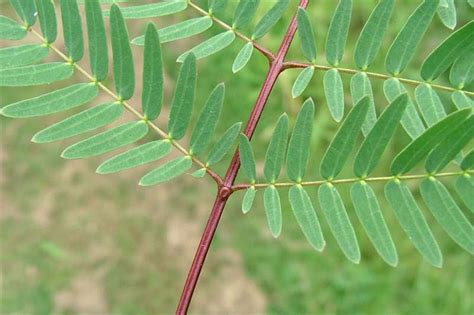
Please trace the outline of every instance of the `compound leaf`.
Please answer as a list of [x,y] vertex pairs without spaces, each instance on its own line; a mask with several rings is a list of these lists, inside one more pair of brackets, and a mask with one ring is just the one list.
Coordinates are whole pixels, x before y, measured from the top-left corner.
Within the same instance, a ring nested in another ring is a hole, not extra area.
[[169,140],[159,140],[146,143],[137,147],[122,153],[111,158],[102,163],[97,169],[96,172],[100,174],[108,174],[117,172],[135,167],[156,161],[166,156],[171,152],[172,147]]
[[377,165],[382,156],[382,155],[390,140],[394,134],[407,105],[408,99],[407,94],[403,94],[398,97],[386,108],[362,144],[356,156],[354,164],[354,173],[359,177],[364,177],[370,174]]
[[360,69],[365,70],[373,63],[382,44],[384,36],[388,27],[394,6],[394,0],[380,0],[379,2],[372,12],[362,30],[357,41],[355,49],[354,58],[355,63]]
[[425,0],[417,7],[397,36],[389,49],[385,62],[385,67],[389,73],[395,76],[399,75],[406,67],[416,53],[416,49],[428,28],[438,7],[439,0]]
[[392,180],[385,185],[385,195],[387,200],[395,212],[395,214],[399,222],[411,241],[426,260],[435,267],[441,268],[443,261],[442,255],[438,245],[424,217],[408,187],[403,183],[396,180]]
[[398,265],[398,257],[395,245],[393,241],[389,230],[387,226],[375,194],[372,188],[366,183],[366,182],[362,181],[354,184],[351,188],[351,198],[357,215],[374,247],[382,258],[390,265],[394,267]]
[[150,186],[166,182],[177,177],[181,175],[187,171],[192,167],[192,160],[189,156],[185,156],[170,161],[151,171],[141,178],[139,185],[144,186]]
[[76,0],[61,0],[60,2],[63,30],[64,41],[68,55],[72,62],[76,62],[82,59],[83,55],[83,50],[84,46],[83,39],[82,23],[78,5]]
[[435,178],[430,177],[422,181],[421,186],[421,194],[425,203],[431,211],[438,222],[452,239],[471,254],[474,254],[474,242],[473,233],[474,231],[470,223],[456,203],[444,185]]
[[143,75],[142,106],[145,117],[150,120],[156,119],[160,113],[162,105],[164,93],[163,65],[160,41],[155,27],[151,22],[147,27],[145,38],[144,58]]
[[323,178],[331,180],[339,174],[348,158],[356,143],[358,133],[365,119],[370,103],[369,97],[365,96],[355,106],[344,121],[331,142],[322,160],[320,171]]
[[266,213],[267,218],[267,222],[273,237],[277,238],[280,235],[282,227],[282,213],[281,208],[280,197],[277,189],[273,186],[270,186],[265,189],[264,194],[264,205]]
[[342,79],[340,74],[337,69],[331,69],[325,73],[323,80],[324,89],[326,98],[331,116],[336,122],[340,122],[344,115],[344,91]]
[[277,180],[280,174],[281,169],[284,163],[287,145],[288,137],[288,127],[289,129],[288,116],[284,114],[280,116],[276,125],[266,153],[265,159],[264,172],[265,177],[268,182],[273,183]]
[[189,54],[185,59],[181,67],[179,72],[171,107],[168,125],[169,136],[176,140],[181,139],[185,134],[188,127],[192,112],[192,108],[194,101],[197,77],[196,60],[194,54]]
[[66,79],[72,76],[73,72],[73,67],[71,64],[62,62],[54,62],[42,64],[25,66],[21,67],[4,69],[0,70],[0,86],[29,86],[47,84]]
[[325,242],[317,215],[313,206],[310,198],[301,185],[295,185],[289,189],[289,198],[290,204],[297,221],[301,228],[307,240],[316,250],[321,251],[325,248]]
[[334,14],[332,18],[329,26],[326,44],[326,56],[329,63],[334,66],[338,66],[343,57],[344,52],[349,28],[351,19],[352,7],[352,0],[340,0],[337,6]]
[[98,96],[98,87],[92,83],[80,83],[33,98],[21,101],[9,105],[1,109],[1,114],[8,117],[21,118],[42,116],[70,109],[84,104],[94,99]]
[[186,57],[191,53],[195,54],[196,59],[201,59],[216,53],[224,49],[230,45],[234,41],[235,37],[235,33],[232,31],[227,31],[222,33],[221,33],[212,37],[196,46],[190,50],[184,53],[178,57],[177,62],[183,62]]
[[288,145],[287,164],[287,173],[289,178],[293,181],[298,183],[302,181],[306,171],[308,159],[309,159],[311,138],[314,118],[314,101],[309,97],[304,103],[299,113]]
[[137,141],[144,137],[148,131],[148,124],[143,121],[137,121],[133,122],[130,122],[108,130],[86,139],[70,146],[64,150],[61,156],[67,159],[76,159],[97,156],[106,153]]
[[123,114],[124,110],[123,106],[118,103],[109,103],[93,107],[70,117],[53,125],[50,126],[34,135],[31,141],[38,143],[46,143],[64,139],[91,131],[107,125],[118,119]]
[[127,100],[129,99],[134,95],[135,83],[134,61],[128,37],[128,30],[119,7],[114,3],[111,8],[110,20],[112,45],[115,86],[118,93],[122,100]]

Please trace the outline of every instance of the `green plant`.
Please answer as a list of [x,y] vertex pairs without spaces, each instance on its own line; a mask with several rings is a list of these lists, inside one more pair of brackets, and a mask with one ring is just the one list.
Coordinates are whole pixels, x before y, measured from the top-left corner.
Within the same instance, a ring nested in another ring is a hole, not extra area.
[[[234,191],[247,190],[241,208],[248,213],[258,189],[262,189],[269,227],[275,238],[281,233],[282,215],[279,189],[287,186],[292,210],[310,244],[321,251],[325,244],[319,220],[305,187],[317,186],[320,207],[340,247],[349,260],[358,263],[360,259],[358,241],[337,188],[340,184],[351,184],[351,199],[359,219],[381,257],[391,265],[396,266],[399,258],[370,182],[385,182],[385,197],[392,206],[398,219],[415,246],[430,264],[440,267],[442,263],[441,251],[423,215],[405,181],[422,180],[420,190],[426,204],[440,224],[453,239],[469,252],[473,252],[472,226],[461,209],[462,204],[453,198],[439,178],[456,177],[456,192],[469,209],[473,210],[472,189],[473,150],[463,157],[461,150],[468,148],[474,132],[472,95],[474,23],[470,22],[457,30],[428,55],[420,70],[422,81],[399,77],[416,52],[416,48],[437,11],[447,26],[453,27],[453,1],[425,1],[418,7],[397,36],[387,54],[385,65],[388,75],[367,71],[377,55],[394,8],[394,1],[381,0],[361,32],[354,54],[355,69],[340,68],[352,11],[352,1],[340,1],[329,28],[326,49],[327,66],[317,64],[317,51],[311,19],[305,9],[309,1],[302,1],[276,55],[254,41],[264,36],[286,11],[289,1],[278,1],[259,22],[251,38],[240,33],[255,13],[259,1],[240,1],[231,27],[214,16],[224,9],[227,1],[210,1],[208,10],[204,10],[197,4],[180,0],[120,8],[114,5],[103,13],[110,16],[115,93],[105,85],[108,71],[108,51],[101,7],[98,1],[85,1],[91,74],[78,64],[84,54],[80,11],[76,1],[61,0],[66,55],[54,45],[57,35],[55,10],[52,1],[10,1],[25,24],[21,26],[9,18],[0,17],[2,39],[21,39],[30,31],[44,43],[2,49],[0,53],[0,85],[5,86],[24,86],[51,83],[69,78],[76,70],[92,82],[75,84],[39,97],[9,105],[0,112],[8,117],[30,117],[51,114],[93,101],[101,90],[112,97],[112,103],[97,106],[43,130],[34,136],[33,141],[43,143],[78,135],[113,123],[126,110],[134,115],[135,121],[118,126],[69,147],[61,155],[66,158],[84,158],[99,155],[138,141],[151,130],[163,139],[145,143],[104,162],[97,168],[99,173],[111,173],[159,160],[175,149],[184,155],[165,163],[145,175],[139,183],[145,186],[157,184],[187,172],[195,165],[198,169],[192,174],[198,178],[208,174],[218,184],[218,195],[188,278],[178,310],[181,314],[187,310],[207,252],[226,202]],[[233,124],[206,156],[207,147],[214,133],[224,99],[224,85],[220,84],[212,91],[192,132],[189,148],[179,142],[185,135],[192,118],[192,110],[197,81],[196,60],[218,52],[232,43],[237,37],[246,42],[235,60],[232,70],[236,72],[243,68],[256,50],[269,60],[271,66],[242,136],[240,123]],[[304,181],[310,152],[315,103],[309,98],[302,105],[288,143],[289,119],[284,113],[278,120],[264,160],[264,181],[258,179],[253,151],[250,141],[274,84],[282,71],[293,68],[303,68],[293,87],[294,98],[302,94],[316,71],[324,71],[323,87],[330,112],[335,121],[342,122],[324,155],[320,169],[322,180]],[[203,32],[215,23],[226,29],[177,58],[182,64],[175,88],[167,131],[153,123],[160,113],[163,100],[163,66],[160,44]],[[204,15],[157,31],[152,24],[148,24],[145,36],[134,39],[132,43],[144,46],[142,114],[127,102],[134,94],[134,64],[124,18],[149,18],[176,13],[188,7]],[[391,167],[381,176],[372,175],[400,122],[412,141],[394,157]],[[377,115],[370,84],[374,80],[383,80],[386,97],[390,103],[381,115]],[[285,58],[298,26],[303,55],[309,62],[286,61]],[[337,178],[357,143],[359,129],[365,137],[355,157],[353,168],[354,178]],[[241,158],[236,151],[225,176],[220,176],[213,168],[232,148],[239,137]],[[354,107],[346,116],[342,73],[352,74],[351,89]],[[455,106],[449,115],[436,90],[450,93]],[[234,184],[241,163],[249,183]],[[61,62],[39,64],[51,51],[61,58]],[[403,85],[414,86],[417,109]],[[285,162],[289,182],[279,182],[279,176]],[[416,174],[409,173],[426,158],[425,169]],[[37,10],[42,34],[33,28]],[[449,69],[449,86],[439,78]],[[451,162],[453,171],[441,172]]]

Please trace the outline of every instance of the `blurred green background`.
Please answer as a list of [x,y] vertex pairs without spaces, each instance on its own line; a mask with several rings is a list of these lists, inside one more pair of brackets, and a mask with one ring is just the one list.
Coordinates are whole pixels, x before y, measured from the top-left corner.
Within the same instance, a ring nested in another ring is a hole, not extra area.
[[[0,314],[168,314],[173,313],[215,194],[215,184],[208,179],[198,180],[187,175],[164,185],[148,188],[136,186],[139,179],[152,165],[114,175],[102,176],[95,173],[95,167],[107,157],[65,162],[59,156],[62,150],[78,138],[40,146],[29,141],[35,132],[79,110],[40,119],[14,120],[1,117],[0,228],[1,279]],[[358,266],[345,260],[320,213],[327,246],[323,253],[317,253],[306,242],[293,217],[286,196],[288,190],[281,190],[284,214],[283,232],[278,240],[273,239],[267,228],[261,192],[258,196],[252,212],[245,216],[240,212],[242,193],[234,194],[227,206],[191,306],[191,314],[473,314],[472,257],[453,243],[426,210],[417,191],[418,182],[409,181],[444,253],[444,268],[437,269],[424,262],[401,229],[383,197],[383,185],[374,185],[400,256],[400,266],[393,268],[384,263],[374,250],[357,219],[348,198],[349,186],[339,186],[361,245],[362,259]],[[244,43],[237,40],[225,51],[199,62],[199,76],[196,109],[202,107],[207,95],[217,83],[225,82],[227,91],[224,109],[217,131],[221,133],[237,120],[245,122],[258,94],[268,66],[266,60],[256,53],[246,68],[234,76],[231,71],[232,61]],[[253,141],[257,156],[262,160],[276,119],[283,112],[288,112],[293,121],[305,97],[314,97],[317,107],[308,179],[318,178],[318,164],[337,126],[330,118],[322,90],[322,73],[318,71],[302,98],[291,99],[291,87],[300,70],[292,70],[284,73],[277,82]],[[180,53],[221,30],[215,25],[209,32],[191,39],[163,45],[166,70],[166,105],[170,101],[178,68],[174,61]],[[326,64],[324,54],[325,33],[337,1],[311,1],[309,9],[317,34],[320,64]],[[355,1],[347,49],[342,66],[352,68],[352,52],[359,32],[375,4],[375,0]],[[449,32],[436,17],[405,77],[418,79],[417,69],[424,58]],[[385,51],[419,1],[399,0],[384,45]],[[51,87],[0,88],[1,106],[49,91]],[[289,12],[260,43],[276,51],[298,1],[292,0]],[[376,173],[385,175],[392,156],[408,143],[408,138],[400,127]],[[136,96],[131,103],[138,109],[140,105],[142,48],[134,47],[138,83]],[[177,15],[153,20],[159,27],[197,15],[191,8]],[[458,1],[458,26],[472,18],[474,11],[463,1]],[[386,106],[381,82],[372,81],[378,113]],[[146,24],[142,21],[129,21],[131,38],[140,35]],[[301,60],[300,44],[296,38],[288,58]],[[349,90],[350,76],[344,75],[347,109],[352,103]],[[372,71],[383,71],[383,54],[379,54]],[[15,16],[8,4],[2,3],[0,9],[2,15]],[[261,16],[275,1],[263,1],[257,14]],[[440,93],[448,111],[453,110],[448,94]],[[84,79],[78,73],[72,80],[54,86],[59,87]],[[228,163],[229,157],[216,168],[223,175]],[[165,127],[169,106],[158,120]],[[349,162],[341,177],[352,177]],[[230,11],[221,18],[230,23],[232,15]],[[94,104],[111,100],[104,94]],[[309,189],[316,206],[316,189]],[[2,41],[0,46],[7,47],[17,43]],[[24,42],[38,42],[30,34]],[[89,70],[85,57],[81,63]],[[442,180],[450,186],[451,180]],[[251,27],[243,33],[250,34]]]

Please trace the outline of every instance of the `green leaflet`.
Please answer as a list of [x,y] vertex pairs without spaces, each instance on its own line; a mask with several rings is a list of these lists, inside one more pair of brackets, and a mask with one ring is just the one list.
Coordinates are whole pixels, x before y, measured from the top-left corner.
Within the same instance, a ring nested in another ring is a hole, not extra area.
[[55,41],[57,37],[57,25],[56,14],[54,4],[52,0],[35,0],[36,7],[38,11],[39,19],[42,33],[47,42],[47,43],[51,43]]
[[324,213],[330,228],[339,246],[347,258],[352,262],[358,264],[360,261],[360,251],[357,239],[352,225],[347,214],[345,207],[337,190],[332,184],[328,183],[321,186],[318,191],[318,197],[322,212]]
[[192,134],[190,142],[190,155],[196,155],[202,153],[207,147],[213,135],[218,122],[225,94],[225,87],[224,83],[219,83],[211,93],[208,98],[205,105],[202,110]]
[[474,8],[474,0],[467,0],[468,4],[472,7],[470,8]]
[[[424,131],[425,127],[415,107],[410,98],[409,97],[407,107],[405,113],[402,118],[401,122],[403,127],[409,136],[414,139],[421,135]],[[406,88],[403,86],[399,80],[395,78],[392,78],[385,81],[383,87],[385,96],[390,103],[400,95],[407,92]]]
[[70,146],[63,151],[61,156],[66,159],[75,159],[91,157],[100,155],[104,153],[109,152],[139,140],[147,134],[148,130],[148,125],[143,121],[136,121],[134,122],[130,122],[108,130],[86,139]]
[[277,190],[274,186],[270,186],[265,189],[264,194],[264,205],[266,213],[267,218],[267,222],[273,237],[277,238],[280,235],[282,227],[282,216],[280,198],[279,194]]
[[36,21],[36,10],[34,0],[10,0],[10,4],[14,7],[15,10],[22,20],[26,23],[28,27],[34,25]]
[[444,25],[452,30],[456,27],[457,22],[456,11],[454,0],[446,0],[447,4],[447,6],[446,7],[441,5],[441,2],[440,5],[437,11],[438,16],[441,20]]
[[256,191],[255,187],[251,186],[252,187],[248,188],[244,196],[242,203],[242,211],[244,214],[248,213],[251,209],[255,198],[256,192]]
[[109,174],[132,168],[152,162],[156,161],[166,156],[171,152],[172,147],[169,140],[159,140],[155,141],[149,142],[115,156],[105,161],[97,168],[96,172],[100,174]]
[[444,138],[439,144],[428,156],[425,166],[426,170],[431,174],[438,172],[448,164],[474,137],[474,116],[472,115],[468,118]]
[[210,166],[215,164],[222,160],[232,147],[241,129],[242,124],[243,123],[239,122],[232,125],[217,142],[212,148],[207,160],[206,166]]
[[49,49],[45,45],[31,44],[27,44],[25,45],[2,48],[0,50],[0,70],[3,69],[29,65],[42,60],[48,55]]
[[355,63],[360,69],[365,70],[372,64],[378,53],[383,41],[394,7],[394,0],[380,0],[379,2],[372,12],[362,30],[357,41],[354,54],[354,59]]
[[118,119],[124,111],[124,109],[122,105],[118,103],[109,103],[93,107],[63,120],[35,134],[31,141],[38,143],[46,143],[64,139],[91,131],[107,125]]
[[235,37],[235,33],[232,31],[227,31],[222,33],[221,33],[212,37],[196,46],[190,50],[184,53],[178,57],[177,62],[183,62],[186,57],[191,53],[195,54],[196,59],[201,59],[216,53],[224,49],[230,45],[234,41]]
[[429,127],[444,118],[446,114],[444,107],[438,95],[430,85],[426,84],[420,84],[415,90],[415,97],[418,104],[420,110],[423,116],[425,121]]
[[160,41],[155,26],[150,22],[147,27],[145,38],[144,58],[143,75],[142,106],[145,117],[150,120],[156,119],[160,113],[162,105],[164,93],[163,65]]
[[358,217],[372,243],[379,254],[388,264],[394,267],[398,266],[398,257],[396,249],[389,230],[387,226],[375,194],[372,188],[366,183],[366,182],[362,181],[354,184],[351,188],[351,198]]
[[256,165],[253,150],[250,143],[249,139],[242,133],[239,138],[239,148],[240,158],[241,164],[245,174],[253,185],[256,181]]
[[426,260],[435,267],[441,268],[443,261],[442,255],[438,245],[424,217],[408,187],[403,183],[397,180],[392,180],[385,185],[385,195],[388,202],[395,211],[395,214],[403,229],[406,233],[411,241]]
[[403,94],[398,97],[387,107],[363,142],[356,156],[354,164],[354,172],[357,177],[366,177],[374,170],[381,158],[384,151],[395,132],[408,103],[408,98],[407,94]]
[[371,83],[366,73],[360,72],[351,77],[350,87],[353,103],[356,104],[364,97],[369,97],[369,106],[365,120],[362,126],[362,131],[365,137],[373,127],[377,119],[375,108],[373,93]]
[[404,174],[408,172],[424,158],[425,158],[432,149],[447,137],[451,130],[455,129],[458,126],[470,115],[471,111],[467,109],[455,112],[454,112],[428,129],[420,136],[413,141],[398,154],[393,161],[391,167],[391,174],[395,176]]
[[20,25],[15,21],[7,17],[0,15],[0,39],[15,40],[23,39],[26,36],[27,32],[25,28]]
[[453,102],[458,109],[469,108],[474,108],[474,101],[470,98],[462,91],[456,91],[451,94],[451,98]]
[[289,0],[278,0],[275,4],[261,19],[257,24],[253,33],[252,39],[259,39],[269,32],[274,25],[278,22],[287,9],[289,4]]
[[474,213],[474,194],[472,193],[474,190],[474,177],[470,175],[466,174],[464,175],[459,177],[456,181],[456,189],[457,193],[462,200],[466,206],[466,207],[470,209],[470,211]]
[[464,158],[461,163],[461,168],[464,170],[474,169],[474,150],[471,150]]
[[82,59],[83,55],[83,37],[81,16],[79,10],[78,5],[76,0],[61,0],[60,2],[63,30],[64,40],[68,56],[72,61],[76,62]]
[[[195,18],[191,19],[168,26],[158,30],[159,37],[161,43],[164,43],[190,37],[194,35],[199,34],[203,32],[211,27],[213,23],[212,18],[208,16],[204,17]],[[144,45],[144,41],[145,37],[142,35],[132,40],[131,43],[135,45]]]
[[122,100],[127,100],[133,96],[135,87],[134,72],[134,61],[129,41],[128,30],[119,7],[115,3],[111,8],[110,22],[111,28],[112,49],[113,55],[113,62],[115,85],[117,91]]
[[467,84],[471,83],[474,79],[474,49],[468,49],[459,57],[457,59],[454,63],[450,71],[449,79],[452,85],[462,90]]
[[168,133],[170,137],[176,140],[183,138],[188,127],[192,112],[192,108],[194,100],[195,94],[197,75],[195,54],[189,54],[185,59],[180,69],[177,80],[174,95],[172,101],[168,125]]
[[253,43],[249,42],[250,43],[245,44],[239,52],[235,59],[233,63],[232,68],[233,73],[236,73],[246,66],[252,55],[253,51]]
[[454,61],[464,54],[465,51],[474,49],[474,21],[472,21],[453,33],[436,48],[425,60],[421,69],[421,76],[424,80],[429,81],[436,79],[450,67]]
[[287,162],[287,173],[289,178],[293,181],[298,183],[301,182],[305,174],[310,151],[310,147],[314,118],[314,101],[309,97],[304,103],[299,113],[288,145]]
[[468,220],[464,215],[444,185],[439,181],[431,177],[422,181],[421,186],[421,194],[425,203],[431,211],[438,222],[452,239],[471,254],[474,253],[474,232],[473,228]]
[[253,18],[256,12],[259,5],[260,0],[240,0],[235,11],[233,19],[232,27],[236,29],[240,29],[247,25]]
[[203,178],[206,174],[206,168],[201,168],[197,170],[190,175],[194,177],[197,178]]
[[85,10],[87,21],[87,27],[88,33],[90,62],[92,73],[97,81],[102,81],[106,79],[108,71],[108,52],[106,32],[100,4],[98,0],[89,0],[85,2]]
[[325,73],[323,80],[324,89],[326,98],[331,116],[336,122],[340,122],[344,115],[344,90],[341,76],[337,69],[331,69]]
[[73,67],[71,64],[62,62],[52,62],[54,63],[49,63],[12,68],[4,69],[0,70],[0,86],[27,86],[47,84],[66,79],[72,76],[73,72]]
[[438,7],[439,0],[426,0],[417,7],[395,39],[389,49],[385,62],[385,67],[390,74],[397,76],[404,70],[413,57],[420,42],[428,28]]
[[311,80],[314,74],[314,67],[307,67],[302,71],[301,71],[294,83],[292,89],[292,97],[295,98],[301,95],[307,87]]
[[[168,1],[161,1],[157,3],[147,4],[145,5],[129,6],[121,8],[122,14],[125,19],[141,19],[157,17],[169,15],[185,10],[187,6],[187,0],[170,0]],[[104,11],[104,15],[107,16],[112,15],[112,8],[109,13],[109,10]]]
[[298,8],[297,18],[298,26],[298,32],[302,47],[305,58],[310,62],[315,63],[317,54],[316,44],[314,31],[307,13],[303,8]]
[[330,144],[322,160],[320,170],[322,177],[326,179],[331,180],[339,174],[353,149],[356,143],[358,133],[366,117],[370,103],[370,99],[366,96],[358,102],[348,115],[337,132]]
[[84,104],[94,99],[98,96],[98,87],[92,83],[80,83],[33,98],[13,103],[1,109],[1,114],[8,117],[21,118],[40,116],[42,116],[67,110]]
[[344,52],[349,28],[351,19],[352,7],[352,0],[340,0],[336,8],[333,16],[330,23],[326,44],[326,53],[327,61],[332,65],[336,67],[338,66],[343,57]]
[[278,120],[276,125],[265,156],[264,173],[266,180],[271,183],[275,183],[279,176],[284,163],[287,145],[288,137],[288,132],[289,126],[288,117],[286,114],[282,114]]
[[209,13],[217,13],[223,11],[226,7],[228,3],[228,0],[208,0],[208,3]]
[[289,189],[289,199],[291,207],[296,219],[309,243],[318,251],[322,251],[325,246],[325,242],[317,215],[313,206],[310,198],[307,193],[301,185],[295,185]]
[[150,186],[162,183],[168,181],[177,177],[181,175],[187,171],[192,167],[192,159],[188,156],[178,158],[170,161],[151,171],[141,178],[139,185],[144,186]]

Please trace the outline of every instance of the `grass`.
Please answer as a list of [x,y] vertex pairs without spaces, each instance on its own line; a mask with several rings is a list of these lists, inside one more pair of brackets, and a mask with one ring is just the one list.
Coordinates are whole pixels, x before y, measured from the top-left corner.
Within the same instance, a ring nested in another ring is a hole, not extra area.
[[[2,276],[0,314],[172,314],[215,192],[213,184],[207,180],[198,181],[188,176],[167,184],[149,189],[140,188],[135,184],[149,166],[111,176],[100,176],[93,172],[103,157],[82,161],[63,161],[59,156],[62,148],[78,139],[42,146],[28,142],[34,133],[66,115],[51,118],[16,120],[1,118],[1,166],[0,259]],[[327,241],[325,252],[317,253],[307,244],[293,217],[286,196],[288,190],[281,190],[284,221],[282,236],[275,241],[267,228],[260,193],[252,211],[244,217],[240,210],[242,192],[233,196],[225,212],[194,300],[191,313],[198,314],[470,314],[474,312],[472,293],[472,258],[450,240],[428,212],[424,211],[444,254],[444,269],[433,268],[423,261],[397,223],[389,206],[380,198],[383,211],[399,251],[400,265],[392,269],[379,258],[357,220],[348,201],[346,205],[361,246],[362,260],[359,265],[352,264],[343,257],[322,216],[318,211]],[[222,132],[235,121],[245,121],[263,81],[266,63],[262,56],[254,56],[247,68],[237,75],[231,75],[232,60],[243,44],[237,41],[227,51],[200,62],[197,107],[201,108],[208,93],[221,80],[227,85],[226,101],[218,132]],[[275,120],[285,110],[294,119],[304,97],[313,96],[317,105],[311,164],[307,172],[314,178],[318,173],[317,165],[337,125],[330,119],[321,88],[322,73],[317,74],[302,99],[291,99],[291,86],[299,70],[291,70],[280,78],[271,96],[253,142],[257,157],[263,158]],[[311,13],[318,22],[318,49],[323,50],[324,35],[334,3],[326,1],[311,5]],[[349,65],[357,33],[375,1],[364,1],[356,10],[345,61]],[[176,77],[177,65],[173,62],[177,55],[198,40],[165,45],[165,62],[170,82]],[[43,92],[39,89],[0,89],[2,105]],[[409,141],[401,130],[387,151],[385,159],[377,171],[382,173],[389,165],[389,158]],[[276,48],[287,24],[288,20],[279,23],[273,33],[262,41],[266,46]],[[416,4],[405,0],[395,15],[406,18]],[[380,81],[373,84],[379,111],[385,106],[381,85]],[[423,55],[440,40],[429,35],[421,50]],[[405,19],[396,19],[388,38],[393,38]],[[437,19],[431,30],[443,35],[448,33]],[[414,62],[406,75],[413,78],[421,59]],[[349,185],[338,188],[347,202]],[[296,42],[290,58],[300,58]],[[384,59],[380,55],[374,69],[382,69]],[[350,77],[344,75],[344,86],[348,92]],[[375,191],[381,196],[383,186],[374,184]],[[341,176],[351,176],[349,164]],[[143,27],[136,25],[131,32],[138,34]],[[167,85],[167,96],[171,95],[173,83]],[[217,167],[221,173],[225,170],[226,162]],[[315,202],[316,190],[310,189],[310,195]],[[469,13],[461,13],[460,20],[467,18]],[[319,61],[324,63],[324,55],[320,54]]]

